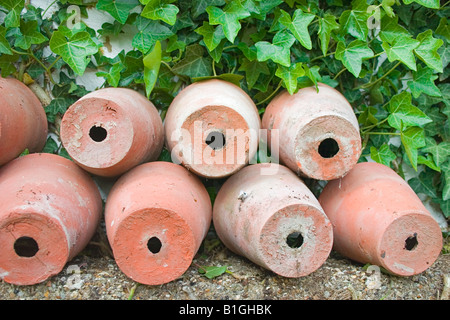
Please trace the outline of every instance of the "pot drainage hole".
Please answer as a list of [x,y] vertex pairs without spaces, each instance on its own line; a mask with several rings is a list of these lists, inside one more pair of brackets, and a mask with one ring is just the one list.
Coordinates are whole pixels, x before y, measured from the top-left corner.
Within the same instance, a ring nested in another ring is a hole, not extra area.
[[37,242],[32,238],[30,237],[25,236],[18,238],[14,243],[14,249],[17,255],[21,257],[31,257],[35,256],[39,249]]
[[226,142],[225,135],[221,132],[217,131],[213,131],[209,133],[205,141],[205,142],[208,146],[214,150],[218,150],[223,148],[225,146]]
[[162,246],[162,244],[158,237],[153,237],[148,240],[147,245],[148,250],[152,253],[155,254],[159,252]]
[[410,251],[416,248],[418,244],[417,236],[416,232],[413,236],[408,237],[405,241],[405,246],[404,248],[409,251]]
[[331,158],[335,156],[339,151],[339,146],[335,139],[329,138],[327,138],[322,141],[319,145],[318,151],[320,155],[324,158]]
[[94,126],[90,128],[89,134],[90,138],[94,141],[97,142],[101,142],[105,140],[107,136],[107,131],[105,128],[98,126]]
[[301,247],[303,243],[303,237],[300,232],[292,232],[287,236],[286,241],[287,245],[291,248],[295,248],[294,249]]

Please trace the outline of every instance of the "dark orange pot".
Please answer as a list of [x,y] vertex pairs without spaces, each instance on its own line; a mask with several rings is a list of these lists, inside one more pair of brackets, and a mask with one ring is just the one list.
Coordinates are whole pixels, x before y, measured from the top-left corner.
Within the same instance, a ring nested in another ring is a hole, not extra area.
[[105,219],[107,235],[113,251],[115,259],[120,269],[129,277],[138,282],[149,285],[157,285],[169,282],[179,277],[188,269],[204,238],[210,226],[212,211],[209,195],[200,180],[183,167],[172,163],[159,161],[139,165],[120,177],[111,190],[106,203],[105,212]]
[[[357,162],[361,153],[361,141],[357,119],[350,104],[340,92],[324,84],[319,84],[319,93],[314,86],[301,89],[295,94],[291,95],[286,91],[282,92],[271,101],[265,111],[262,121],[262,128],[268,130],[268,140],[272,150],[275,146],[279,154],[280,162],[284,164],[300,175],[319,180],[330,180],[344,176]],[[277,139],[272,141],[276,133]]]
[[157,159],[162,149],[164,141],[164,134],[162,121],[155,106],[141,94],[130,89],[122,88],[105,88],[90,93],[78,100],[66,111],[61,124],[61,141],[74,161],[84,169],[89,172],[100,176],[111,177],[120,175],[139,164]]
[[13,78],[4,78],[0,77],[0,166],[15,158],[27,149],[32,153],[41,151],[46,143],[48,130],[47,118],[44,109],[35,94],[23,83]]
[[393,274],[404,276],[414,275],[422,272],[432,265],[437,258],[442,248],[442,234],[438,224],[424,206],[418,197],[405,181],[394,171],[388,167],[377,163],[359,163],[343,178],[331,181],[326,185],[319,198],[320,203],[331,221],[334,229],[334,246],[335,250],[355,261],[381,266]]
[[99,190],[89,175],[71,161],[58,155],[34,153],[15,159],[0,169],[0,242],[2,246],[0,253],[0,277],[7,282],[19,285],[29,285],[39,283],[60,272],[68,261],[77,255],[87,244],[95,232],[102,213],[102,203]]
[[321,207],[318,201],[307,187],[292,171],[285,167],[277,164],[257,164],[247,166],[229,178],[220,189],[214,202],[213,217],[214,227],[219,237],[226,246],[235,253],[245,257],[257,264],[278,274],[287,277],[299,277],[308,275],[320,267],[327,259],[332,247],[333,237],[331,224]]
[[186,87],[175,97],[168,110],[165,120],[165,129],[166,143],[172,155],[172,161],[180,163],[199,176],[210,178],[221,178],[226,177],[236,172],[249,163],[256,153],[258,144],[260,125],[260,119],[257,108],[251,98],[239,87],[226,81],[214,79],[194,83]]

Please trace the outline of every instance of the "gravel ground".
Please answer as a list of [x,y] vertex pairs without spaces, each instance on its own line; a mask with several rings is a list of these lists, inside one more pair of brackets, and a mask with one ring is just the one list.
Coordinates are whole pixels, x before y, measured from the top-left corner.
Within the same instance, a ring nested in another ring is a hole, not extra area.
[[[65,266],[61,273],[37,285],[21,286],[0,282],[0,299],[5,300],[188,300],[347,300],[428,300],[449,299],[449,284],[445,284],[445,277],[450,277],[450,254],[441,254],[435,263],[423,273],[412,277],[398,277],[383,273],[379,274],[367,272],[362,264],[353,262],[332,251],[326,262],[317,270],[308,276],[293,279],[281,277],[254,264],[245,258],[235,255],[222,245],[213,232],[209,234],[191,266],[182,277],[164,285],[152,286],[138,284],[123,274],[117,266],[112,256],[103,231],[99,230],[87,248]],[[228,266],[229,271],[212,279],[206,277],[198,271],[200,266]],[[446,239],[444,243],[448,244],[450,240]]]

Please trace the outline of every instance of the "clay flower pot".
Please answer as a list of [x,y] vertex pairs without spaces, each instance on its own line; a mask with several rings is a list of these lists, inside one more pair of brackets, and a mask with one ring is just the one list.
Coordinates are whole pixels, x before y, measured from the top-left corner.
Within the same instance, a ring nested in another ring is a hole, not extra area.
[[167,162],[157,161],[140,165],[134,168],[119,178],[110,191],[105,208],[105,220],[108,239],[113,251],[115,260],[120,269],[129,277],[137,282],[149,285],[157,285],[167,283],[181,276],[189,267],[202,242],[208,231],[211,221],[212,210],[209,195],[205,188],[198,178],[179,165]]
[[61,141],[74,161],[84,169],[89,172],[99,176],[110,177],[117,176],[144,162],[155,160],[161,152],[164,141],[164,134],[162,121],[157,110],[153,104],[138,92],[125,88],[105,88],[90,93],[78,100],[66,111],[61,124]]
[[[285,167],[277,164],[257,164],[247,166],[229,178],[220,189],[214,202],[213,215],[213,224],[218,236],[227,247],[236,254],[243,256],[257,264],[282,276],[289,277],[299,277],[308,275],[320,267],[327,259],[332,247],[333,236],[331,224],[322,209],[318,201],[306,186],[292,171]],[[270,174],[263,173],[268,166],[277,167],[277,172]]]
[[46,143],[48,130],[47,118],[44,109],[35,94],[23,83],[13,78],[4,78],[0,77],[0,166],[1,166],[20,155],[26,148],[32,153],[41,151]]
[[258,136],[260,128],[260,119],[257,108],[251,98],[239,87],[229,82],[215,79],[191,84],[185,88],[175,97],[168,110],[165,120],[165,133],[167,146],[172,155],[172,162],[180,163],[199,176],[210,178],[221,178],[231,175],[246,165],[255,154],[258,146]]
[[102,203],[98,188],[88,174],[71,161],[58,155],[36,153],[20,157],[10,162],[0,169],[0,242],[2,247],[0,251],[0,277],[9,283],[20,285],[29,285],[39,283],[60,272],[68,261],[77,255],[87,244],[95,232],[102,213]]
[[411,276],[422,272],[432,265],[437,258],[442,248],[442,235],[438,224],[427,210],[414,192],[404,180],[388,167],[377,163],[358,163],[344,178],[331,181],[326,185],[319,198],[320,203],[331,221],[334,229],[334,248],[343,255],[356,261],[380,266],[394,274],[402,276]]
[[319,93],[314,86],[301,89],[295,94],[291,95],[286,91],[282,92],[271,101],[265,111],[262,121],[262,128],[268,130],[268,141],[270,142],[274,134],[278,135],[279,143],[279,154],[280,162],[284,164],[300,175],[319,180],[329,180],[338,178],[346,174],[357,162],[361,153],[361,141],[357,119],[351,106],[342,94],[336,90],[324,84],[319,84]]

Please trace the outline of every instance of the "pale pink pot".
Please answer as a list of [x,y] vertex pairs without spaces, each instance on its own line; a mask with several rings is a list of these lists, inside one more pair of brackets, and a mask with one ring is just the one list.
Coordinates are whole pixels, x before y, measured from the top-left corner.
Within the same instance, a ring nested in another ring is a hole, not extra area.
[[[220,239],[230,250],[237,254],[245,257],[257,264],[282,276],[289,277],[298,277],[305,276],[315,271],[326,261],[332,248],[333,236],[331,224],[321,207],[318,201],[299,177],[286,167],[276,164],[257,164],[247,166],[229,178],[220,189],[214,202],[213,215],[213,221],[214,227]],[[297,244],[293,244],[288,241],[288,237],[299,240]]]
[[442,249],[443,242],[440,227],[408,184],[394,171],[388,167],[377,163],[358,163],[345,177],[328,182],[320,196],[319,200],[325,212],[333,224],[334,234],[334,249],[349,258],[359,262],[381,266],[391,273],[402,276],[409,276],[421,273],[433,264]]
[[66,112],[61,122],[61,140],[68,153],[77,164],[87,171],[96,175],[108,177],[117,176],[144,162],[156,160],[161,153],[164,142],[164,131],[161,118],[155,106],[141,94],[133,90],[125,88],[105,88],[90,93],[75,102]]
[[281,162],[300,175],[319,180],[330,180],[344,176],[357,162],[361,153],[361,141],[357,119],[350,104],[340,92],[331,87],[320,83],[318,93],[315,87],[309,87],[301,89],[291,96],[286,90],[276,96],[268,105],[262,118],[262,128],[268,130],[268,145],[271,149],[272,153],[277,152]]
[[256,106],[250,97],[239,87],[226,81],[214,79],[194,83],[183,89],[175,98],[169,108],[165,118],[165,129],[166,145],[171,152],[173,161],[182,164],[197,175],[208,178],[221,178],[226,177],[236,172],[249,163],[256,153],[258,145],[261,122]]
[[107,235],[117,264],[126,275],[137,282],[149,285],[158,285],[172,281],[183,275],[190,265],[210,227],[212,211],[211,203],[208,192],[198,178],[180,165],[167,162],[156,161],[139,165],[120,177],[111,190],[106,203],[105,212],[105,219]]
[[23,83],[13,78],[4,78],[0,77],[0,166],[15,158],[27,149],[32,153],[41,151],[46,143],[48,130],[47,118],[44,109],[42,105],[34,93]]
[[68,261],[75,257],[88,243],[96,230],[102,214],[102,202],[98,188],[89,175],[71,161],[58,155],[34,153],[15,159],[0,169],[0,242],[2,246],[0,253],[0,278],[9,283],[20,285],[29,285],[39,283],[60,272]]

